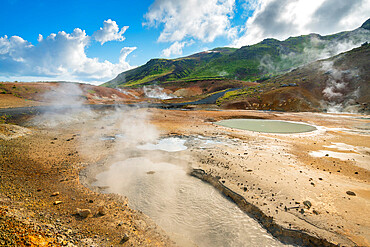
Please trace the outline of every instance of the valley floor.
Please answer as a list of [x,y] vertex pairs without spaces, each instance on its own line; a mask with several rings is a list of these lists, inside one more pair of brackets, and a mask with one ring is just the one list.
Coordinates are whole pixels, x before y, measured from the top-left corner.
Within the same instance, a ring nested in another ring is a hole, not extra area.
[[[218,145],[202,149],[190,146],[179,155],[187,160],[190,168],[199,168],[220,181],[223,185],[244,197],[246,201],[259,208],[265,215],[273,218],[275,223],[287,229],[300,230],[333,243],[348,246],[370,246],[370,225],[368,218],[370,203],[370,165],[369,118],[362,115],[345,115],[310,113],[287,113],[252,111],[229,111],[136,109],[134,115],[147,115],[149,120],[159,131],[161,136],[171,135],[193,137],[205,136],[214,138]],[[105,117],[89,116],[72,123],[64,123],[58,127],[29,125],[25,127],[6,124],[0,125],[0,177],[0,222],[10,226],[0,229],[0,244],[39,245],[44,244],[74,246],[86,245],[107,246],[121,244],[125,246],[170,246],[175,244],[147,216],[128,207],[126,198],[112,194],[94,192],[82,185],[80,174],[92,164],[103,163],[119,148],[114,142],[100,142],[90,138],[100,132],[109,137],[115,130],[114,120]],[[317,126],[317,131],[299,134],[266,134],[228,128],[215,125],[215,121],[228,118],[263,118],[304,122]],[[87,218],[81,217],[76,209],[90,209],[91,213]],[[113,122],[100,122],[97,118]]]

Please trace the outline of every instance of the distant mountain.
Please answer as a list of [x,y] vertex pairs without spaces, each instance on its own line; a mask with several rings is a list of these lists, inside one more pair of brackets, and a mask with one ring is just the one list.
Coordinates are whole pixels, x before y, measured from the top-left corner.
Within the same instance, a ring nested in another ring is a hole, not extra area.
[[122,73],[112,80],[102,85],[109,87],[136,87],[156,83],[160,84],[172,81],[202,80],[223,78],[227,79],[231,79],[255,81],[263,81],[273,76],[287,72],[299,66],[324,58],[330,57],[370,41],[370,18],[362,26],[352,31],[341,32],[336,34],[324,36],[317,34],[312,34],[295,37],[291,37],[283,41],[272,39],[266,39],[259,43],[254,45],[241,47],[240,49],[223,47],[181,58],[175,59],[152,59],[144,65]]
[[226,108],[270,110],[287,111],[307,111],[356,112],[370,112],[370,44],[364,43],[363,45],[350,51],[335,56],[327,59],[317,61],[293,70],[290,72],[270,79],[256,86],[243,88],[243,89],[226,93],[225,96],[219,99],[218,103],[221,107]]

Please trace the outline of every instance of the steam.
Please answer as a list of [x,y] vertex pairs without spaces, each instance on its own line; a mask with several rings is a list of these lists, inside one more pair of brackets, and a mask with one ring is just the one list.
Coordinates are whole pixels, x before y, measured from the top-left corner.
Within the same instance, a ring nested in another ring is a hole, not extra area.
[[328,112],[337,113],[346,111],[352,112],[356,111],[353,107],[351,108],[350,106],[354,105],[359,95],[359,88],[355,88],[354,90],[349,86],[349,82],[354,80],[355,77],[358,77],[358,72],[356,69],[350,70],[341,70],[336,68],[333,61],[326,61],[322,63],[321,71],[322,69],[328,77],[325,87],[322,92],[324,97],[326,101],[325,104]]
[[156,86],[144,86],[143,88],[145,96],[149,98],[153,98],[165,100],[166,99],[177,98],[177,97],[171,94],[167,94],[162,87]]
[[31,122],[32,124],[45,127],[56,127],[61,124],[67,124],[75,123],[79,122],[93,114],[86,103],[86,98],[78,84],[74,83],[59,83],[54,89],[52,86],[51,90],[42,95],[42,100],[46,102],[47,106],[41,115],[34,117]]
[[228,75],[229,73],[226,71],[222,71],[218,73],[218,76],[222,76],[223,77]]
[[137,99],[140,98],[134,94],[133,93],[123,89],[116,87],[115,89],[122,93],[126,95],[131,96]]
[[345,37],[340,36],[329,38],[314,34],[310,34],[309,40],[304,45],[302,51],[298,52],[292,51],[284,46],[278,46],[279,56],[275,62],[268,53],[260,59],[260,70],[268,74],[272,73],[274,74],[290,70],[303,65],[319,60],[331,57],[359,46],[365,42],[368,42],[370,37],[370,31],[362,28],[360,28],[348,33]]

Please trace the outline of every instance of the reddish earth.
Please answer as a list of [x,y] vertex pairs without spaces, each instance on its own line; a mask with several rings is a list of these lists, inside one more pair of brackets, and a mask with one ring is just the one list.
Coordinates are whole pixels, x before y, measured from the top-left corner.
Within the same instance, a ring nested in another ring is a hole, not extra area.
[[[50,101],[56,101],[59,99],[53,99],[49,97],[45,97],[46,94],[52,92],[58,92],[58,88],[66,84],[53,82],[47,83],[42,82],[38,83],[20,83],[2,82],[0,85],[0,108],[32,106],[39,105],[45,105],[50,103]],[[130,103],[138,101],[137,97],[139,94],[133,90],[126,90],[125,92],[119,91],[115,89],[96,86],[85,84],[75,84],[80,90],[80,96],[84,104],[101,104]]]

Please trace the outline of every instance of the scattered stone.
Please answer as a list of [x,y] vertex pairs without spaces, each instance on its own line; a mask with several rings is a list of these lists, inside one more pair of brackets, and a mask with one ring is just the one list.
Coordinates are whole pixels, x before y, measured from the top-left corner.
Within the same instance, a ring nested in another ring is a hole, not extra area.
[[311,211],[314,213],[312,214],[318,215],[319,213],[315,210]]
[[310,201],[307,200],[302,203],[309,209],[313,206],[312,205]]
[[346,194],[353,196],[356,196],[355,192],[351,191],[346,191]]
[[122,244],[123,244],[129,240],[129,236],[126,234],[124,234],[120,242]]
[[358,174],[358,172],[356,172],[353,174]]
[[89,203],[93,203],[93,199],[92,201],[90,198]]
[[125,222],[121,221],[118,223],[118,226],[122,226],[124,223]]
[[107,214],[107,211],[105,206],[100,206],[98,209],[98,215],[99,215],[103,216]]
[[305,212],[304,209],[301,209],[299,212],[302,214]]
[[62,203],[62,201],[56,201],[52,204],[57,205]]
[[89,209],[81,209],[77,208],[76,211],[78,215],[84,218],[86,218],[91,215],[91,210]]
[[147,174],[150,175],[154,174],[156,172],[154,171],[148,171]]
[[61,193],[57,192],[55,192],[50,195],[52,196],[57,196]]
[[330,154],[326,154],[324,155],[328,157],[329,155]]

